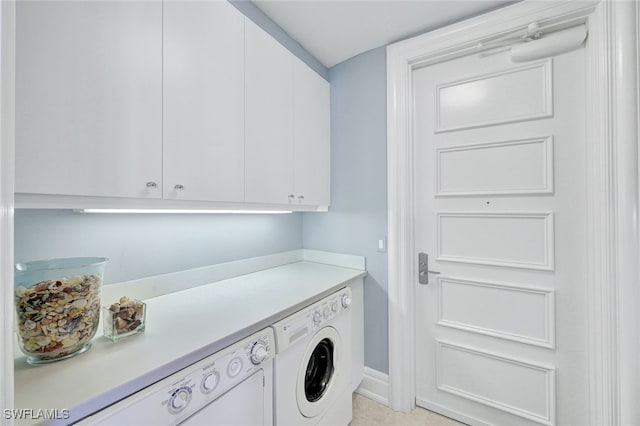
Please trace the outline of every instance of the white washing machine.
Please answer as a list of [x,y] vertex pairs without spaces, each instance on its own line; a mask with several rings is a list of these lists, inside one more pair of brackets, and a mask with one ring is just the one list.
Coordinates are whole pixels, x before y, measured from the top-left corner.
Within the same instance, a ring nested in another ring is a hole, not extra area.
[[273,426],[273,332],[271,328],[267,328],[193,364],[186,368],[81,421],[80,425],[120,426],[125,425],[148,426],[196,425],[206,426]]
[[352,344],[351,289],[344,288],[273,325],[276,344],[276,356],[274,362],[274,417],[276,426],[300,426],[309,425],[348,426],[352,417],[351,368],[352,360],[351,352]]

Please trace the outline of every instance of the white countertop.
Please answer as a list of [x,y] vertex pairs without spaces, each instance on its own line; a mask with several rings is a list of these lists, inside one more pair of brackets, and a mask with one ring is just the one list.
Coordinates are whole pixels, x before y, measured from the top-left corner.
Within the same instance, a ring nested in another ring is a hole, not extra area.
[[168,375],[228,346],[244,337],[265,327],[343,287],[350,281],[365,275],[366,271],[306,261],[305,260],[152,298],[147,299],[146,329],[144,333],[114,343],[102,336],[101,327],[93,341],[92,347],[85,353],[69,359],[37,367],[28,365],[25,356],[17,350],[15,364],[15,406],[19,409],[69,409],[71,418],[63,422],[76,421]]

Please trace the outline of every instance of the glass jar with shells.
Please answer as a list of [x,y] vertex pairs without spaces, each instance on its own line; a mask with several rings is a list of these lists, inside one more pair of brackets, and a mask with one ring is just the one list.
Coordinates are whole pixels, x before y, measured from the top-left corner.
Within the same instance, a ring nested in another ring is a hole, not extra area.
[[27,362],[36,365],[62,360],[82,353],[89,349],[99,323],[100,297],[104,271],[108,259],[99,257],[76,257],[33,261],[16,264],[14,290],[16,313],[16,325],[19,347],[27,356]]

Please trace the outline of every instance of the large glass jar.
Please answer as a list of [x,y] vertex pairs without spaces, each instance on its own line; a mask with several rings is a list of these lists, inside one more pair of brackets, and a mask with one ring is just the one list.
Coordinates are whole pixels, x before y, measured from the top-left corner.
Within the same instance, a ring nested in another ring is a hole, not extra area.
[[91,340],[97,331],[100,315],[100,296],[104,270],[108,259],[96,257],[80,257],[76,258],[49,259],[15,264],[15,281],[14,290],[19,348],[27,355],[27,362],[36,365],[64,359],[85,352],[91,345]]

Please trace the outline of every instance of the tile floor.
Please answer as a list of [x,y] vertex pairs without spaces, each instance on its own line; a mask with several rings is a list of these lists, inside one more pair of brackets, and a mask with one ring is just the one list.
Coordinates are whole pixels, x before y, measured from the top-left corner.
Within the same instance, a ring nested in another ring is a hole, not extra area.
[[424,409],[417,408],[410,414],[395,412],[383,405],[369,399],[361,395],[353,393],[353,419],[350,425],[353,426],[460,426],[464,424]]

